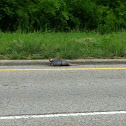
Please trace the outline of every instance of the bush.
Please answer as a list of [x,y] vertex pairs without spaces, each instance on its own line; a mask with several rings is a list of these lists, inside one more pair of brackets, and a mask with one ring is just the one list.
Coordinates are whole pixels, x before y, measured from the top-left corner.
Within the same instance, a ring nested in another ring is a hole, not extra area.
[[93,30],[97,30],[102,33],[106,33],[114,31],[118,31],[122,29],[126,29],[126,2],[123,0],[117,0],[113,1],[107,0],[68,0],[34,0],[30,1],[22,0],[1,0],[0,3],[0,27],[1,31],[14,31],[19,30],[24,32],[43,31],[66,31],[77,30],[82,31],[86,30],[90,31]]
[[87,29],[88,30],[92,30],[98,27],[98,25],[101,21],[101,16],[102,14],[100,9],[99,6],[98,6],[93,2],[89,0],[72,0],[68,2],[67,5],[69,9],[68,9],[70,17],[70,18],[69,22],[68,20],[70,28],[75,29],[75,28],[81,30]]

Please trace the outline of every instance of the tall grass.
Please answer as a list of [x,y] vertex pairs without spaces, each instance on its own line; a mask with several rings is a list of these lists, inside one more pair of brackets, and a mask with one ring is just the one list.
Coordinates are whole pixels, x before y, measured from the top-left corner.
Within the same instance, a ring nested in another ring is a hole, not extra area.
[[98,58],[121,58],[121,57],[125,58],[126,56],[126,33],[125,31],[123,32],[113,33],[105,35],[101,35],[97,33],[93,32],[81,32],[61,33],[43,33],[37,32],[25,34],[26,33],[4,33],[0,32],[0,59],[37,59],[58,58],[70,59],[85,58],[91,58],[89,57]]

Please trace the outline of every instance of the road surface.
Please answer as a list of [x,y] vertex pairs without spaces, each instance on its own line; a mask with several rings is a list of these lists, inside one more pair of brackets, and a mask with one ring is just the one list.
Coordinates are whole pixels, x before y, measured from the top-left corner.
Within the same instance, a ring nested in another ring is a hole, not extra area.
[[70,126],[74,125],[79,126],[110,126],[121,126],[126,125],[126,65],[84,65],[65,67],[54,67],[37,65],[33,66],[0,66],[0,126]]

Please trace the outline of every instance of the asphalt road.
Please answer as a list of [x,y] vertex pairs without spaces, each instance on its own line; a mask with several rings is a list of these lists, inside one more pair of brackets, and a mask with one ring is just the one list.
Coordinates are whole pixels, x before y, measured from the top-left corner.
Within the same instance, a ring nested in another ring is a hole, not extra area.
[[[61,67],[39,66],[0,66],[0,126],[73,126],[71,125],[82,126],[126,126],[126,113],[117,113],[121,111],[126,111],[126,65],[85,65],[66,67]],[[71,113],[77,114],[78,113],[91,113],[88,115],[82,115],[70,116]],[[118,112],[115,114],[109,114],[109,112]],[[99,112],[99,114],[93,114],[93,112]],[[25,115],[30,117],[26,118],[23,118]],[[16,120],[16,116],[19,116],[20,118]],[[108,114],[102,114],[102,112],[106,112]],[[61,115],[65,114],[67,115],[64,117]],[[48,117],[39,117],[46,115]],[[11,119],[9,118],[14,116],[15,118]],[[51,114],[54,114],[54,116],[50,117]],[[59,116],[55,116],[58,114],[62,114]],[[102,69],[104,68],[111,68],[109,69]],[[4,116],[7,119],[3,119]],[[36,117],[32,116],[36,115]]]

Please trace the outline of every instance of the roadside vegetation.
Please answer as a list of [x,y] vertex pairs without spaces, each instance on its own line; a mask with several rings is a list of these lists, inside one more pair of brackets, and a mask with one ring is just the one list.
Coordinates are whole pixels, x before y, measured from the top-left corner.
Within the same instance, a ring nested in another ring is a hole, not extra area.
[[86,30],[90,31],[94,30],[100,32],[101,34],[113,32],[116,32],[122,29],[126,29],[126,0],[0,0],[0,27],[1,31],[5,32],[8,31],[14,32],[18,30],[22,31],[23,32],[32,32],[37,31],[48,32],[52,31],[59,32],[67,32],[72,30],[81,31],[86,31]]
[[95,32],[73,32],[67,33],[63,32],[51,33],[41,32],[27,33],[0,33],[0,59],[37,59],[58,58],[68,59],[87,58],[125,58],[126,56],[126,32],[124,31],[122,32],[114,33],[102,35]]
[[71,59],[82,58],[91,58],[89,57],[98,58],[117,58],[126,57],[126,0],[65,0],[0,0],[0,59],[36,59],[59,58]]

